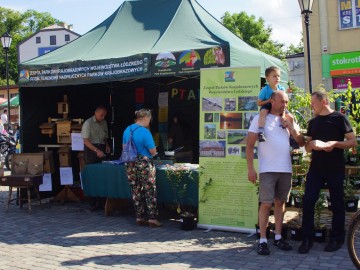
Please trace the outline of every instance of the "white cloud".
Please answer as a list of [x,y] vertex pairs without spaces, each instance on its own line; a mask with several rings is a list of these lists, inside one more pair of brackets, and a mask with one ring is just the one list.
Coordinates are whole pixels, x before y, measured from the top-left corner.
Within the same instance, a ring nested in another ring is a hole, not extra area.
[[206,10],[219,20],[227,10],[230,14],[235,13],[239,13],[244,10],[249,15],[254,15],[257,19],[261,16],[264,20],[266,26],[270,26],[273,30],[272,39],[279,42],[284,43],[288,46],[292,43],[296,45],[300,42],[301,38],[302,24],[300,8],[297,1],[281,0],[253,0],[249,1],[231,0],[222,0],[220,5],[220,1],[210,0],[197,0]]
[[[249,1],[241,0],[197,0],[207,11],[220,21],[225,12],[236,13],[244,11],[249,15],[253,15],[257,18],[261,17],[264,19],[266,26],[271,26],[273,30],[272,39],[286,44],[287,46],[291,43],[297,45],[301,40],[302,23],[299,5],[296,0],[253,0]],[[15,1],[11,0],[2,0],[2,7],[9,8],[22,12],[28,9],[33,9],[42,12],[48,11],[54,17],[74,25],[74,31],[83,34],[91,29],[111,15],[121,4],[122,0],[91,1],[79,0],[69,0],[37,1],[19,0]],[[82,10],[81,14],[78,10]]]

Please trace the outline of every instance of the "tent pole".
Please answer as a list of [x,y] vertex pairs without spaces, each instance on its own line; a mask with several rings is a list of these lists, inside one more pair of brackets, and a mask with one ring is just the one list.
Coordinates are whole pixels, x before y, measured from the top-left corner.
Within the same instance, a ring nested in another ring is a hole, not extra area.
[[110,103],[111,115],[110,132],[111,148],[111,161],[113,158],[114,154],[115,144],[113,128],[115,120],[114,117],[114,107],[112,103],[113,94],[113,90],[110,91],[110,97],[109,95],[110,101],[109,99]]

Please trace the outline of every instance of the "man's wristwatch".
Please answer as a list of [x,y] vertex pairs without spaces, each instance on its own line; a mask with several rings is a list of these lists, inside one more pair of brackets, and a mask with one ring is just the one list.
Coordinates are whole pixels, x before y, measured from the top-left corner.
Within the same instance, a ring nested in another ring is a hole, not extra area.
[[97,153],[97,149],[95,147],[94,152]]

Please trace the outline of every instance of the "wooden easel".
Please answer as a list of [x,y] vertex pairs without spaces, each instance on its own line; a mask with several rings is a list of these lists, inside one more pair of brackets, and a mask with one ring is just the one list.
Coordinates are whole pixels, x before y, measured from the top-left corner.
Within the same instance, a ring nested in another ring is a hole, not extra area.
[[[48,118],[48,122],[55,122],[57,125],[57,139],[60,144],[64,143],[63,147],[69,145],[66,143],[71,143],[71,130],[72,128],[71,123],[73,122],[77,123],[75,129],[79,128],[84,119],[68,119],[69,108],[69,104],[67,99],[67,95],[64,95],[64,98],[62,102],[58,102],[58,113],[63,115],[63,119],[54,119]],[[63,204],[70,201],[79,202],[80,200],[70,188],[69,185],[65,185],[63,189],[55,196],[54,200],[59,201]],[[60,126],[66,123],[65,127],[62,127],[60,131]],[[70,157],[69,158],[70,161]]]
[[63,189],[55,196],[54,200],[57,201],[61,202],[63,204],[66,202],[72,201],[73,202],[79,202],[80,200],[70,188],[68,185],[65,185]]

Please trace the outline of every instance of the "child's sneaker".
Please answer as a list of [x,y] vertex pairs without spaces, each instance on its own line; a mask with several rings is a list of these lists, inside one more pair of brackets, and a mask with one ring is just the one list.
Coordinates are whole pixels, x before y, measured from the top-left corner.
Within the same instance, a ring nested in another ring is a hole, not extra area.
[[258,141],[261,142],[265,142],[266,140],[266,138],[263,132],[259,132],[258,135]]
[[270,251],[268,247],[267,243],[263,242],[264,243],[260,243],[258,244],[257,253],[260,255],[270,255]]

